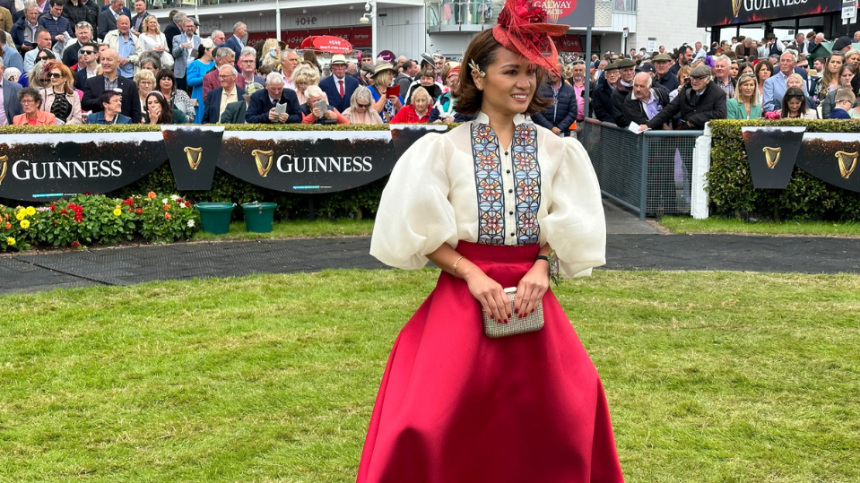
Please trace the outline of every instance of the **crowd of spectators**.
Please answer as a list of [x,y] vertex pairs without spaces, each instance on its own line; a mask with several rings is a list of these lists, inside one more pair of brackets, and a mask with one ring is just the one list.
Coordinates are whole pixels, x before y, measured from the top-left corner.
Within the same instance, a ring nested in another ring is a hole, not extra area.
[[625,128],[633,124],[635,129],[703,129],[706,122],[715,119],[837,119],[860,118],[860,106],[857,101],[860,90],[860,51],[855,48],[860,41],[860,30],[852,37],[839,37],[829,44],[822,33],[798,33],[791,41],[779,40],[771,33],[761,40],[740,37],[714,45],[707,52],[701,43],[685,44],[669,53],[662,45],[657,53],[632,50],[625,57],[609,53],[602,59],[594,55],[591,60],[592,76],[595,86],[592,94],[593,118]]

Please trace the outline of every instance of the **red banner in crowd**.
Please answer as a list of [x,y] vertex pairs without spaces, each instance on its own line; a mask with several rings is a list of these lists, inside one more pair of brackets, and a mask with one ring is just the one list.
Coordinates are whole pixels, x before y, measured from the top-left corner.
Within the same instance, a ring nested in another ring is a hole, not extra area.
[[255,32],[248,34],[248,38],[246,44],[249,46],[253,46],[259,41],[263,41],[269,38],[275,38],[276,36],[275,32]]
[[328,35],[341,38],[342,39],[348,41],[350,40],[351,32],[351,28],[333,28],[329,29]]
[[290,30],[292,31],[287,31],[282,34],[282,40],[287,44],[288,48],[292,48],[294,49],[299,47],[304,39],[309,36],[308,30]]
[[372,33],[371,31],[371,27],[354,27],[352,30],[351,36],[349,40],[351,44],[355,47],[370,47],[372,43],[371,38]]

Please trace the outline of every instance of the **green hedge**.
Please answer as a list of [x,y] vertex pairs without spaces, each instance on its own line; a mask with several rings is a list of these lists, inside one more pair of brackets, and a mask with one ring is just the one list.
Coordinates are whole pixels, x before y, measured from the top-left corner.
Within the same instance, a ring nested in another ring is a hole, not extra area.
[[807,132],[860,132],[860,120],[780,121],[744,121],[722,120],[711,122],[712,139],[711,166],[708,174],[709,194],[712,214],[742,218],[753,217],[779,220],[798,219],[850,221],[860,221],[860,193],[845,190],[824,182],[796,167],[786,190],[754,190],[741,130],[742,126],[805,126]]

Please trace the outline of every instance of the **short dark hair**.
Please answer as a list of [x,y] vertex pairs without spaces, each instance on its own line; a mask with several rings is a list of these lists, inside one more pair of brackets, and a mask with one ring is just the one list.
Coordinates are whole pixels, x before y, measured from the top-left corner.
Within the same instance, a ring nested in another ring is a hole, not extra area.
[[403,69],[406,70],[410,69],[414,64],[415,66],[415,62],[411,60],[408,60],[402,64]]
[[50,37],[50,31],[43,27],[38,27],[34,34],[34,39],[38,39],[38,36],[42,33],[48,33]]
[[[467,116],[474,116],[481,110],[483,101],[483,93],[476,86],[472,77],[470,63],[474,62],[483,70],[495,62],[498,50],[504,47],[494,38],[492,29],[487,29],[478,34],[470,43],[463,57],[461,65],[466,67],[460,78],[460,92],[457,96],[457,112]],[[531,101],[527,107],[525,113],[534,114],[541,111],[550,105],[552,101],[541,98],[536,91]],[[542,69],[538,68],[536,72],[536,86],[540,84],[546,74]]]
[[50,6],[55,6],[59,5],[62,6],[65,4],[65,0],[50,0]]
[[41,106],[42,98],[40,94],[36,88],[28,86],[23,88],[18,91],[17,96],[19,103],[26,96],[30,96],[35,102],[37,106]]
[[799,112],[802,115],[806,114],[807,108],[806,97],[802,89],[795,87],[791,87],[787,89],[783,99],[781,117],[787,118],[789,113],[788,102],[790,98],[801,99],[801,104]]
[[170,78],[173,84],[173,90],[177,89],[176,88],[176,84],[174,72],[170,69],[162,69],[157,72],[156,77],[156,83],[155,90],[160,90],[160,82],[164,77]]
[[80,44],[79,47],[78,52],[83,49],[89,47],[91,47],[94,51],[94,53],[97,53],[98,49],[98,47],[96,43],[92,42],[87,42],[89,43]]
[[420,77],[430,77],[434,79],[436,78],[436,74],[435,70],[430,69],[426,69],[422,71],[421,70]]
[[107,90],[100,95],[99,100],[99,104],[101,105],[105,104],[110,103],[113,98],[117,96],[121,97],[121,94],[113,90]]

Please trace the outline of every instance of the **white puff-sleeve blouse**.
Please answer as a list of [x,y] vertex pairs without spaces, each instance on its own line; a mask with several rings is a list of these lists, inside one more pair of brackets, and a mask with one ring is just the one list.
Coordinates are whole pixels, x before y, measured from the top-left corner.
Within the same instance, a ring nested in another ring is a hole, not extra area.
[[485,114],[479,114],[475,120],[464,124],[445,134],[428,134],[419,139],[398,161],[383,192],[373,232],[370,253],[385,264],[403,269],[420,269],[428,262],[427,256],[446,243],[456,249],[459,240],[482,244],[511,246],[549,243],[557,253],[563,277],[588,276],[592,268],[605,264],[605,221],[599,186],[587,152],[576,139],[559,137],[519,115],[515,117],[516,130],[510,146],[501,148]]

